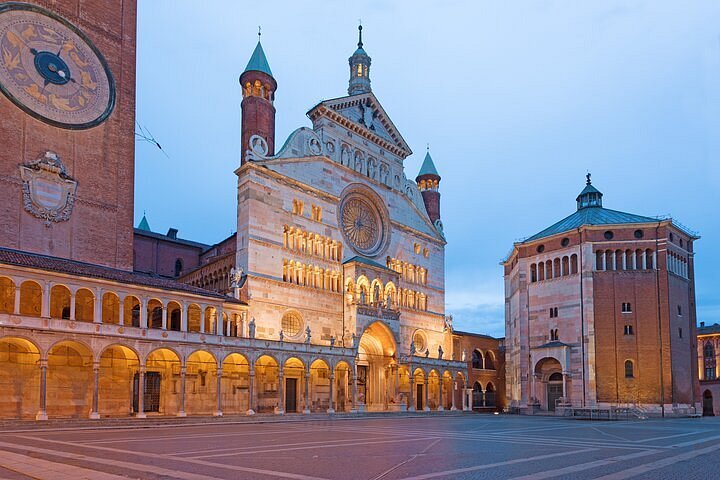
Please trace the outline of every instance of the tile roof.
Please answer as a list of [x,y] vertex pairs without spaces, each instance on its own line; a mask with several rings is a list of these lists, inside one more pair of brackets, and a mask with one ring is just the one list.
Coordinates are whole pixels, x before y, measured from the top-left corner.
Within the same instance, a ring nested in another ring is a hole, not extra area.
[[428,151],[425,157],[417,177],[424,175],[430,175],[439,176],[439,175],[432,159]]
[[272,77],[273,75],[270,69],[269,64],[266,57],[260,42],[259,40],[248,63],[244,71],[259,71],[267,74]]
[[601,207],[586,207],[576,211],[572,214],[551,226],[532,236],[525,239],[522,243],[528,242],[565,232],[587,225],[606,225],[627,224],[650,223],[657,223],[660,219],[622,212]]
[[343,262],[343,264],[346,264],[354,262],[360,263],[379,268],[383,269],[388,270],[387,266],[381,264],[367,258],[359,256],[355,256]]
[[138,227],[134,229],[134,234],[157,239],[159,240],[195,247],[203,251],[208,250],[214,246],[210,245],[190,240],[179,238],[173,238],[167,235],[161,233],[153,232],[149,230],[145,230]]
[[160,276],[136,272],[126,271],[93,264],[4,248],[0,247],[0,264],[32,268],[84,277],[103,279],[131,285],[151,287],[165,290],[189,293],[209,297],[227,302],[245,304],[241,301],[215,292],[209,291]]
[[720,326],[718,323],[714,323],[713,325],[697,327],[697,335],[701,335],[716,334],[720,333]]

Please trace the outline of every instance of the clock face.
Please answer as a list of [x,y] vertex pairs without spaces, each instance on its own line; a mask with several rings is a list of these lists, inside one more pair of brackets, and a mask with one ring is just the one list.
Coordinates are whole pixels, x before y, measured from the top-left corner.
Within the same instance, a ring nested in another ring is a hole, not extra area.
[[63,18],[34,5],[18,3],[0,4],[0,90],[19,107],[42,121],[58,127],[73,129],[86,129],[97,125],[105,120],[113,110],[115,102],[115,90],[113,78],[104,58],[84,34]]

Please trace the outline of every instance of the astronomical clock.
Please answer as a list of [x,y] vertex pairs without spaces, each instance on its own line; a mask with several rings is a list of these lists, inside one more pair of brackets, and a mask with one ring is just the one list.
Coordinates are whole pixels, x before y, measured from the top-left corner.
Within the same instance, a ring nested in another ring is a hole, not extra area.
[[11,101],[31,115],[53,126],[69,129],[86,129],[101,124],[111,113],[115,104],[115,87],[112,75],[102,55],[82,31],[60,16],[34,5],[10,2],[0,5],[0,89]]

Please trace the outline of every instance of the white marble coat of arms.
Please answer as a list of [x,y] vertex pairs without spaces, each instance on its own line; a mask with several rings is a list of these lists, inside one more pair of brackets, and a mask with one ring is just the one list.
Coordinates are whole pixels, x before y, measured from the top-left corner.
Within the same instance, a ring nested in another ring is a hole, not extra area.
[[69,219],[73,209],[77,187],[77,181],[66,173],[64,164],[56,153],[48,151],[36,159],[20,165],[21,176],[23,183],[23,201],[25,210],[36,217],[45,221],[46,226],[50,226],[52,222],[61,222]]

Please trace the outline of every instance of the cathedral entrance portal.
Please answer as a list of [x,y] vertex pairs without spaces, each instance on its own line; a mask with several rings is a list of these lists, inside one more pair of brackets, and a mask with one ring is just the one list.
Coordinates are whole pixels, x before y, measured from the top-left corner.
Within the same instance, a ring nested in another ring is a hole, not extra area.
[[364,404],[367,411],[375,411],[386,410],[389,403],[394,403],[398,394],[399,380],[397,375],[392,376],[389,372],[397,372],[397,366],[395,357],[396,351],[396,343],[393,334],[385,324],[378,321],[368,326],[360,339],[357,360],[358,382],[358,404]]

